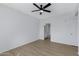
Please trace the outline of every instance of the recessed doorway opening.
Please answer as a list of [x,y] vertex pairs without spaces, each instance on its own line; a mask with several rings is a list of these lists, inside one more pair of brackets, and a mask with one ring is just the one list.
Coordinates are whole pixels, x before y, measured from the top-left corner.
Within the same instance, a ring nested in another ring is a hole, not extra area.
[[49,40],[49,42],[51,38],[50,31],[50,27],[51,27],[49,23],[47,24],[45,24],[44,29],[44,40]]

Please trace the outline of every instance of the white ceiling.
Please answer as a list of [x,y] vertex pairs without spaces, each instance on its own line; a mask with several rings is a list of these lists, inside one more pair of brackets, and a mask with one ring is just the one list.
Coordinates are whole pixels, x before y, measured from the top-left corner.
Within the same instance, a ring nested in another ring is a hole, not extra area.
[[[44,12],[42,15],[39,15],[39,12],[32,12],[32,10],[37,10],[39,8],[37,8],[31,3],[5,3],[4,5],[8,6],[9,7],[24,13],[37,18],[42,19],[49,18],[47,17],[57,16],[65,14],[69,13],[67,14],[71,13],[69,14],[74,14],[76,9],[77,9],[77,3],[52,3],[52,5],[46,9],[52,11],[51,13]],[[37,3],[37,5],[40,5],[41,3]],[[46,5],[45,3],[44,3],[41,4]]]

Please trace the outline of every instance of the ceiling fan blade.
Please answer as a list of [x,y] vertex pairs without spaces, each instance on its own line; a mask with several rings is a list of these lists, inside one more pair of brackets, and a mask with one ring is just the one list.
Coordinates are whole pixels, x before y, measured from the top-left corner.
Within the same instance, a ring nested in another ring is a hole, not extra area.
[[34,2],[33,5],[37,7],[39,9],[41,8],[36,4]]
[[41,11],[39,10],[33,10],[32,12]]
[[50,12],[52,11],[48,10],[44,10],[43,11],[51,13]]
[[52,4],[50,3],[49,3],[42,8],[44,9],[50,6]]

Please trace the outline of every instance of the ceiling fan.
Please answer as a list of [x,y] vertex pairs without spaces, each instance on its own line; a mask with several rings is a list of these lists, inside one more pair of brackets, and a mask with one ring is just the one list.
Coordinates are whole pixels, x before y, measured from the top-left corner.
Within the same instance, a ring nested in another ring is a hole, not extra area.
[[35,12],[39,11],[41,16],[43,12],[47,12],[50,13],[52,11],[48,10],[45,9],[51,5],[51,3],[49,3],[44,6],[42,4],[39,6],[35,3],[32,4],[38,8],[38,10],[34,10],[31,12]]

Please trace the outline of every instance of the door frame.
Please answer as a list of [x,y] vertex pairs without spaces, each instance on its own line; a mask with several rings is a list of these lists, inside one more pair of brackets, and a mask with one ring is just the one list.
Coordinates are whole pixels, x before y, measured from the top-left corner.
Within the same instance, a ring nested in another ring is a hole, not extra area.
[[49,33],[50,32],[49,36],[49,40],[51,40],[51,27],[51,23],[45,23],[44,28],[43,26],[44,30],[44,40],[46,40],[45,35],[45,26],[48,25],[50,26],[50,27],[49,31],[50,29]]

